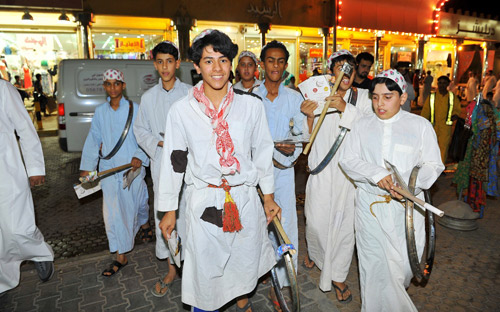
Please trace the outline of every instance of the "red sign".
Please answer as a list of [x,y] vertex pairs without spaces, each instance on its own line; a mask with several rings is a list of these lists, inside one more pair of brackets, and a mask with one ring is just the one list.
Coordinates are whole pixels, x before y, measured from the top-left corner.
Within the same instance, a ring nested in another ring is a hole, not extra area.
[[145,52],[145,43],[144,38],[114,38],[115,42],[115,52],[118,53],[139,52]]

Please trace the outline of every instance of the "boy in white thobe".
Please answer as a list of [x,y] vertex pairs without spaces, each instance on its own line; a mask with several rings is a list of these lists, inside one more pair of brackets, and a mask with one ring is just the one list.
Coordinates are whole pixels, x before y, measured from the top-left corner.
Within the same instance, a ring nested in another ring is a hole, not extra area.
[[[305,117],[300,110],[303,99],[300,93],[282,85],[282,76],[288,65],[289,52],[281,42],[273,41],[265,45],[261,52],[261,66],[265,71],[265,81],[252,91],[261,97],[264,104],[267,119],[272,138],[276,141],[292,138],[302,141],[303,127]],[[288,144],[276,143],[273,153],[275,188],[275,201],[282,209],[282,217],[281,222],[286,233],[297,251],[293,258],[295,268],[297,268],[298,247],[298,229],[295,192],[295,178],[293,166],[302,151],[302,144]],[[277,275],[281,287],[290,285],[283,260],[277,267]],[[274,290],[271,288],[270,295],[275,307],[279,310],[279,305],[276,300]],[[276,249],[279,244],[273,231],[270,236]]]
[[[54,270],[53,262],[54,258],[52,248],[45,242],[42,234],[36,226],[33,202],[30,187],[42,184],[45,179],[45,169],[41,143],[16,88],[8,82],[0,79],[0,140],[2,147],[0,158],[2,164],[0,172],[0,294],[19,285],[21,263],[26,260],[34,261],[37,270],[42,281],[47,281],[51,277]],[[19,137],[19,145],[16,137],[16,132]]]
[[[356,213],[355,222],[357,250],[359,261],[362,307],[362,311],[417,311],[406,290],[412,277],[412,273],[409,263],[405,234],[405,211],[401,196],[394,191],[392,178],[390,173],[384,164],[384,159],[395,165],[404,180],[408,181],[412,170],[417,165],[421,166],[416,183],[417,196],[423,198],[422,189],[429,189],[444,169],[436,136],[431,124],[423,118],[400,109],[406,99],[406,84],[403,77],[395,70],[386,70],[375,77],[371,90],[375,115],[369,116],[359,119],[354,126],[344,148],[340,164],[348,176],[353,179],[358,187],[356,194]],[[422,255],[425,244],[425,218],[422,210],[415,208],[414,215],[415,238],[419,259]]]
[[[341,169],[338,163],[345,141],[323,170],[316,174],[310,174],[306,186],[305,212],[306,220],[306,238],[308,253],[304,262],[305,267],[312,267],[315,263],[321,271],[319,287],[322,291],[330,291],[333,284],[337,292],[336,296],[339,301],[346,303],[353,299],[345,283],[351,262],[354,248],[354,203],[355,189],[353,184]],[[341,132],[342,128],[348,129],[345,137],[349,137],[352,124],[363,115],[373,114],[370,100],[368,96],[368,89],[361,89],[353,87],[354,73],[344,75],[336,94],[330,98],[330,107],[335,108],[336,112],[326,116],[312,146],[308,159],[308,165],[313,172],[325,158]],[[343,64],[347,63],[354,67],[355,60],[352,54],[345,49],[332,53],[328,61],[329,67],[334,75],[333,77],[338,77]],[[313,121],[317,122],[319,115],[314,116],[314,110],[318,107],[317,103],[310,101],[303,101],[302,110],[308,119],[310,133],[313,128]]]
[[261,84],[262,82],[255,78],[255,73],[257,69],[258,60],[254,53],[250,51],[242,51],[238,58],[238,64],[237,69],[240,74],[241,79],[233,86],[235,90],[236,89],[242,90],[247,92],[251,89]]
[[[162,216],[158,212],[157,198],[158,188],[158,181],[162,154],[166,120],[169,109],[174,102],[187,95],[188,91],[191,87],[176,78],[175,71],[180,67],[179,51],[176,45],[169,41],[165,41],[158,44],[153,50],[154,65],[161,78],[158,84],[143,94],[137,118],[134,124],[134,133],[140,147],[147,153],[150,158],[152,181],[153,179],[154,201],[155,230],[156,242],[156,256],[160,259],[166,259],[170,257],[170,253],[166,241],[163,239],[159,225]],[[176,273],[176,269],[172,262],[169,262],[169,270],[167,274],[156,283],[152,290],[152,294],[158,297],[164,296],[168,289],[168,285],[174,280]],[[177,232],[180,238],[184,238],[184,207],[179,208],[179,218],[177,222]]]
[[[158,208],[166,212],[160,224],[163,235],[168,238],[175,225],[180,190],[183,180],[187,186],[184,192],[186,203],[186,223],[185,258],[183,266],[182,301],[192,306],[195,311],[217,309],[237,297],[237,311],[252,311],[246,295],[256,287],[259,278],[275,265],[274,252],[267,234],[266,217],[268,223],[280,210],[273,199],[274,184],[272,162],[273,143],[268,129],[263,105],[258,97],[233,88],[229,81],[232,60],[237,52],[237,47],[228,36],[216,30],[206,30],[196,37],[188,53],[198,73],[202,75],[203,80],[190,90],[187,96],[174,104],[169,111],[165,131],[165,143],[159,182]],[[264,195],[264,211],[256,189],[258,184]]]
[[124,81],[123,73],[114,69],[105,70],[103,77],[105,89],[108,95],[108,101],[98,106],[93,117],[90,130],[83,148],[80,167],[82,177],[99,167],[99,172],[130,163],[132,164],[132,170],[141,170],[139,174],[127,188],[123,189],[123,172],[116,173],[100,181],[103,195],[103,214],[110,251],[117,254],[116,260],[111,264],[110,268],[102,272],[102,276],[112,276],[128,263],[125,253],[133,249],[135,236],[140,226],[147,223],[149,212],[147,187],[144,180],[145,172],[141,164],[148,165],[148,156],[138,147],[134,134],[129,130],[119,149],[114,155],[110,155],[122,136],[129,115],[132,109],[133,114],[131,128],[138,111],[138,104],[126,100],[123,95],[123,91],[126,85]]

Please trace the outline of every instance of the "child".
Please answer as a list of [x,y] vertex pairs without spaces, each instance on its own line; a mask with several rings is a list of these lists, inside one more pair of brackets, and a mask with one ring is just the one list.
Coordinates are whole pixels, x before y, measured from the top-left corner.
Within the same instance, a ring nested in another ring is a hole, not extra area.
[[[182,284],[182,301],[194,307],[194,311],[204,310],[213,311],[237,297],[237,311],[253,311],[246,295],[255,288],[258,278],[270,270],[276,262],[273,249],[267,235],[266,218],[268,223],[281,211],[273,199],[274,185],[272,159],[274,145],[266,121],[264,108],[260,99],[254,95],[234,89],[229,81],[232,60],[237,52],[237,47],[228,36],[216,30],[206,30],[196,37],[189,51],[189,56],[203,80],[190,90],[187,96],[174,104],[169,111],[165,131],[165,142],[159,182],[158,210],[166,212],[160,224],[163,235],[168,239],[175,225],[179,194],[183,180],[187,186],[184,192],[186,203],[186,237],[184,241],[185,255]],[[264,211],[256,189],[258,184],[264,195]]]
[[102,271],[102,276],[111,277],[128,263],[125,253],[131,251],[134,245],[134,238],[141,225],[147,224],[149,211],[147,187],[144,180],[145,172],[141,167],[148,164],[148,159],[145,153],[138,146],[135,137],[132,133],[128,133],[123,142],[116,153],[112,153],[125,130],[129,113],[133,111],[132,124],[138,110],[138,104],[128,101],[123,94],[126,86],[123,73],[115,69],[109,69],[104,72],[103,79],[103,85],[108,95],[107,102],[100,105],[96,108],[88,135],[83,148],[80,167],[81,176],[86,176],[99,165],[99,172],[126,164],[131,162],[133,170],[141,170],[140,174],[134,179],[129,188],[123,188],[123,172],[119,172],[100,181],[103,194],[103,214],[110,251],[117,253],[116,258],[107,270]]
[[255,78],[255,72],[257,69],[257,62],[258,64],[257,58],[253,52],[249,51],[242,51],[238,58],[238,62],[237,71],[240,75],[240,79],[234,86],[235,89],[239,89],[244,91],[248,91],[248,90],[257,86],[261,84],[261,81]]
[[[316,264],[321,271],[319,287],[322,291],[330,291],[333,284],[338,302],[347,303],[352,300],[352,296],[345,282],[350,266],[354,249],[354,203],[355,189],[353,184],[339,167],[340,152],[343,148],[344,142],[325,168],[318,173],[309,175],[306,187],[305,214],[306,218],[306,237],[308,253],[304,261],[305,268],[311,268]],[[327,115],[319,131],[308,158],[308,163],[311,169],[316,169],[326,157],[330,149],[335,143],[341,132],[350,129],[356,120],[366,114],[374,115],[367,89],[352,87],[355,77],[355,72],[344,75],[335,95],[326,99],[330,101],[330,107],[337,109],[338,113]],[[339,77],[343,65],[347,63],[354,67],[355,63],[354,56],[348,51],[343,49],[333,53],[328,60],[329,67],[335,77]],[[302,105],[301,110],[307,117],[310,133],[313,128],[313,121],[318,121],[318,116],[314,116],[314,111],[318,106],[316,102],[305,100]],[[346,137],[350,136],[350,131],[346,131]]]
[[[357,184],[355,227],[360,276],[362,307],[362,311],[417,311],[406,290],[409,285],[412,275],[406,248],[405,229],[405,210],[401,201],[402,197],[393,190],[393,181],[390,173],[384,165],[384,159],[395,165],[405,181],[408,181],[412,170],[417,165],[421,165],[416,184],[418,197],[423,198],[422,189],[429,189],[444,169],[435,133],[430,123],[422,117],[400,110],[407,98],[405,79],[395,70],[391,69],[378,74],[372,83],[371,91],[375,115],[364,117],[358,120],[345,144],[340,164],[346,173]],[[415,237],[420,258],[425,244],[425,219],[421,209],[415,209],[414,215]]]
[[[169,109],[174,102],[187,95],[188,91],[191,87],[176,78],[175,71],[180,67],[179,51],[176,45],[169,41],[163,41],[156,46],[153,50],[154,65],[160,76],[159,83],[142,95],[137,118],[134,124],[134,132],[139,146],[149,155],[151,162],[151,171],[155,196],[154,199],[154,205],[156,244],[156,256],[160,259],[165,259],[169,258],[170,254],[166,241],[162,237],[161,231],[158,226],[161,219],[158,212],[157,197],[161,157],[162,157],[166,119]],[[166,294],[169,286],[174,279],[176,274],[176,268],[174,264],[169,261],[169,269],[167,274],[155,284],[151,291],[154,296],[161,297]],[[183,238],[184,230],[184,209],[181,207],[177,231],[180,237]],[[152,237],[151,228],[142,230],[144,240],[150,240]]]

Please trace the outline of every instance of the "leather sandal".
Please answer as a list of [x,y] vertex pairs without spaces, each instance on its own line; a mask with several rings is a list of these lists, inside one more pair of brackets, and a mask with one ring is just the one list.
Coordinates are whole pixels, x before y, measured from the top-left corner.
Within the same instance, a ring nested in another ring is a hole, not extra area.
[[345,292],[347,292],[349,288],[348,288],[347,284],[345,284],[345,288],[343,290],[339,288],[339,287],[332,283],[333,287],[340,292],[340,296],[341,298],[340,300],[336,293],[336,296],[337,300],[341,303],[346,304],[352,301],[352,294],[351,294],[345,299],[343,299],[344,297]]
[[[124,267],[128,264],[128,262],[124,264],[121,263],[115,260],[116,261],[113,261],[109,268],[105,270],[102,272],[102,276],[109,277],[110,277],[116,274],[117,273]],[[117,267],[116,271],[115,269],[114,271],[114,267]],[[110,274],[105,274],[105,273],[109,273]]]

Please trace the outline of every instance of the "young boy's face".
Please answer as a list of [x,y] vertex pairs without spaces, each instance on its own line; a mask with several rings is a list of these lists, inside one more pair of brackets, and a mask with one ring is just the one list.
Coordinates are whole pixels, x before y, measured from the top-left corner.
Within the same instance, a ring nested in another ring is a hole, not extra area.
[[269,48],[265,54],[265,58],[263,62],[261,62],[261,66],[265,71],[265,79],[269,81],[275,82],[279,82],[282,78],[284,72],[288,66],[285,53],[282,49],[278,48]]
[[[349,76],[348,74],[344,74],[342,78],[342,81],[339,86],[339,90],[344,91],[346,91],[351,87],[355,77],[355,76],[354,72]],[[333,73],[335,77],[339,77],[342,67],[342,66],[348,61],[344,60],[334,64],[333,69]]]
[[254,74],[256,70],[256,64],[252,58],[247,56],[241,58],[238,64],[238,70],[240,74],[241,80],[246,81],[253,81],[254,77]]
[[109,80],[104,81],[103,85],[106,92],[111,99],[116,99],[121,97],[126,86],[126,83],[116,80],[112,79],[114,80],[107,79]]
[[227,85],[230,76],[231,68],[231,62],[228,57],[219,52],[215,52],[210,44],[203,49],[202,56],[200,60],[199,65],[194,64],[195,68],[200,75],[201,73],[204,83],[205,91],[216,91],[224,89]]
[[155,58],[154,63],[155,68],[158,72],[163,82],[169,82],[175,79],[175,72],[180,66],[180,60],[175,60],[174,56],[170,54],[158,53]]
[[389,91],[384,83],[380,83],[376,85],[372,94],[372,102],[373,108],[376,114],[380,119],[385,120],[391,118],[399,112],[400,108],[405,102],[407,97],[407,93],[403,93],[401,97],[397,91]]

